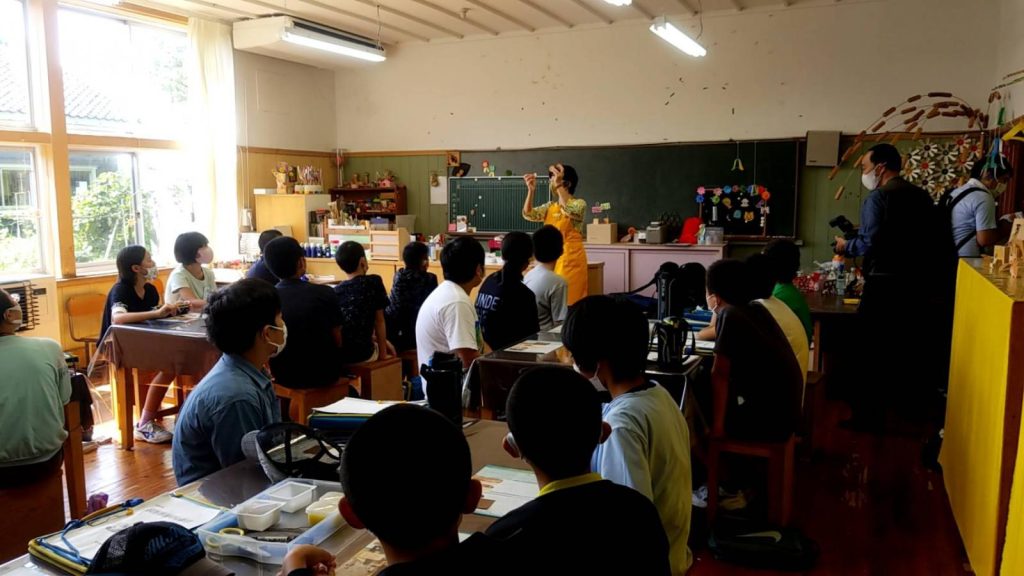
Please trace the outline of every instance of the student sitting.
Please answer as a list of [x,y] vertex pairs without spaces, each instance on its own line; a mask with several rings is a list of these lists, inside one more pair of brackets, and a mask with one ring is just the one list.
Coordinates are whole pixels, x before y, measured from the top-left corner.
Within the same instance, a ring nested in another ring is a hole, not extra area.
[[560,231],[552,225],[545,225],[533,233],[534,257],[537,263],[525,276],[523,282],[535,294],[540,331],[547,331],[562,323],[566,318],[568,285],[564,278],[554,272],[556,262],[563,252],[563,239]]
[[267,244],[264,251],[264,258],[269,271],[280,280],[275,287],[281,301],[283,322],[290,328],[290,346],[269,361],[275,382],[289,388],[312,388],[325,387],[335,383],[342,374],[343,368],[340,358],[342,335],[342,318],[334,292],[330,288],[300,280],[306,271],[306,260],[303,248],[294,238],[280,237]]
[[591,468],[605,479],[637,490],[654,503],[670,545],[669,557],[672,574],[684,574],[693,561],[688,546],[692,500],[689,430],[679,407],[665,389],[646,378],[644,373],[648,350],[648,323],[642,311],[632,303],[605,296],[592,296],[583,299],[570,309],[562,331],[563,343],[572,355],[581,374],[589,378],[598,378],[613,400],[604,406],[603,419],[612,427],[609,439],[594,450]]
[[396,271],[394,277],[390,295],[390,301],[385,311],[388,337],[398,352],[402,352],[416,348],[415,332],[416,320],[423,303],[438,284],[436,275],[427,271],[429,265],[427,245],[414,241],[406,245],[403,251],[404,268]]
[[209,246],[207,238],[199,232],[189,232],[178,235],[174,247],[175,258],[179,264],[169,275],[165,296],[166,303],[188,302],[194,312],[204,309],[210,294],[216,290],[214,274],[207,266],[213,262],[213,251]]
[[473,238],[459,237],[447,244],[442,251],[441,262],[445,280],[424,302],[416,322],[416,336],[418,360],[420,365],[429,365],[436,352],[455,354],[461,359],[464,368],[468,369],[481,352],[477,331],[477,313],[469,296],[473,288],[480,285],[483,275],[485,256],[483,247]]
[[69,401],[71,393],[70,377],[60,345],[52,339],[15,336],[15,332],[21,327],[23,316],[21,305],[7,292],[0,288],[0,365],[4,373],[0,381],[0,458],[0,489],[28,484],[60,472],[62,445],[67,436],[64,426],[64,405]]
[[480,323],[484,341],[494,350],[500,350],[538,333],[539,329],[536,300],[534,294],[523,282],[523,273],[529,264],[533,252],[532,241],[527,234],[520,232],[509,232],[502,240],[501,251],[504,262],[503,269],[488,276],[481,286],[476,299],[476,310]]
[[[592,385],[583,377],[555,367],[542,367],[528,371],[516,381],[508,397],[506,413],[510,432],[503,443],[507,453],[528,463],[536,475],[540,493],[536,499],[507,514],[489,527],[487,534],[509,545],[511,553],[545,558],[545,572],[562,574],[617,575],[623,574],[670,575],[668,542],[654,504],[637,491],[601,478],[600,474],[592,472],[590,464],[595,448],[612,433],[609,424],[602,422],[601,402]],[[608,538],[610,517],[621,530],[614,530],[615,550],[602,553],[594,549],[595,544]]]
[[344,344],[342,348],[342,359],[345,364],[371,362],[397,355],[394,348],[388,340],[384,312],[388,304],[388,295],[379,275],[367,275],[368,265],[364,248],[357,242],[349,241],[341,244],[335,258],[338,265],[345,272],[347,279],[335,287],[336,300],[344,322]]
[[750,286],[753,298],[752,304],[763,306],[770,314],[782,331],[796,358],[802,374],[806,380],[809,352],[809,344],[804,327],[794,312],[785,303],[771,295],[775,285],[773,265],[769,257],[763,254],[752,254],[746,262],[751,278]]
[[265,254],[266,246],[273,240],[282,236],[281,232],[275,229],[270,229],[261,233],[258,239],[258,246],[261,254],[259,259],[248,269],[246,276],[248,278],[255,278],[263,280],[275,286],[279,279],[273,273],[266,264]]
[[[117,255],[118,280],[109,291],[101,323],[101,338],[112,324],[127,324],[168,317],[178,314],[177,304],[165,303],[162,307],[157,289],[148,282],[157,278],[157,267],[150,254],[143,246],[134,245],[123,248]],[[144,399],[139,421],[133,432],[135,440],[153,443],[169,443],[173,435],[155,419],[169,385],[173,382],[175,374],[139,372],[139,396]]]
[[370,418],[357,430],[348,443],[342,457],[341,475],[344,497],[339,503],[341,514],[350,526],[357,529],[366,528],[378,538],[389,564],[377,576],[478,574],[482,571],[502,573],[505,560],[496,554],[497,543],[479,532],[460,543],[458,534],[462,515],[473,513],[481,499],[482,485],[472,477],[471,453],[463,431],[436,411],[410,404],[401,404],[384,409]]
[[781,329],[764,306],[751,306],[751,276],[745,263],[735,260],[719,260],[708,269],[707,304],[716,314],[718,332],[711,375],[712,391],[713,436],[764,442],[787,440],[796,429],[799,420],[803,379],[798,362]]
[[172,448],[173,470],[180,486],[245,459],[240,445],[243,434],[281,420],[279,405],[271,380],[264,370],[269,359],[283,351],[287,342],[287,329],[281,315],[281,303],[276,289],[260,279],[244,279],[210,295],[206,321],[208,338],[224,355],[187,398],[179,413]]
[[768,243],[762,253],[770,258],[774,274],[775,283],[772,294],[776,298],[786,304],[796,315],[802,324],[806,333],[808,342],[813,341],[813,326],[810,311],[803,294],[793,284],[800,266],[800,258],[799,247],[790,240],[782,239],[776,239]]

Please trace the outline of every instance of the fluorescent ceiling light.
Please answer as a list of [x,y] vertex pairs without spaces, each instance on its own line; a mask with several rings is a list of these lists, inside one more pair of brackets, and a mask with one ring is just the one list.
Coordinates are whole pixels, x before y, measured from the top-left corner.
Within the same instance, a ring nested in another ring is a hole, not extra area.
[[650,30],[660,37],[688,55],[695,57],[702,57],[707,54],[707,50],[664,18],[660,17],[650,26]]
[[632,4],[632,0],[605,0],[606,3],[616,6],[628,6]]
[[286,42],[307,47],[326,51],[371,62],[382,62],[386,60],[383,50],[366,47],[357,44],[335,39],[328,41],[304,34],[302,29],[293,29],[283,31],[281,39]]

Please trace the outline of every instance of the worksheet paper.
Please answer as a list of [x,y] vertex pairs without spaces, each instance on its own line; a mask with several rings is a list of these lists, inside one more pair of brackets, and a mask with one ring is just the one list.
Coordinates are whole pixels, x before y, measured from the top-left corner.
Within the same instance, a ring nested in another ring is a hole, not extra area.
[[[66,538],[79,552],[82,557],[92,559],[100,547],[110,536],[124,529],[141,522],[155,522],[162,521],[175,523],[190,529],[194,529],[210,521],[220,513],[220,509],[209,507],[184,498],[180,498],[164,495],[131,509],[131,514],[126,511],[106,518],[98,519],[86,526],[70,531]],[[59,534],[47,539],[48,543],[62,549],[66,548]]]
[[562,347],[562,342],[551,342],[535,340],[527,340],[506,349],[504,351],[511,352],[533,354],[541,355],[550,353],[555,351]]
[[475,512],[480,515],[499,518],[511,511],[529,502],[538,496],[539,492],[535,476],[532,471],[493,466],[488,465],[481,469],[474,477],[483,484],[483,497]]
[[327,414],[346,415],[371,416],[388,407],[396,404],[403,403],[402,401],[378,401],[346,397],[332,404],[323,407],[313,408],[315,412]]

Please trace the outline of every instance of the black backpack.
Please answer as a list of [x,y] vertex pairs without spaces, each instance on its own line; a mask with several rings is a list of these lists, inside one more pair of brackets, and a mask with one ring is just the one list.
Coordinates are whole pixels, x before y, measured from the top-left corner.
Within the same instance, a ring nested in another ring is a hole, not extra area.
[[708,545],[715,558],[722,561],[758,569],[794,571],[806,571],[813,568],[820,554],[820,549],[816,542],[808,538],[796,529],[777,527],[766,523],[736,519],[723,519],[716,523],[708,540]]
[[[951,235],[954,226],[953,217],[953,210],[958,203],[975,192],[980,192],[989,193],[986,189],[978,187],[972,187],[967,189],[957,196],[953,198],[953,193],[955,189],[946,190],[939,199],[937,205],[943,215],[944,223],[948,223]],[[955,244],[956,251],[959,253],[960,249],[975,238],[977,231],[973,229],[967,236]]]

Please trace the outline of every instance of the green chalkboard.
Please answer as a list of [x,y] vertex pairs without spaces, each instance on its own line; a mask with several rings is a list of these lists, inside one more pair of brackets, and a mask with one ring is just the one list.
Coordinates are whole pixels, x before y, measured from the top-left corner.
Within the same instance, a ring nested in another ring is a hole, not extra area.
[[[521,210],[527,194],[527,187],[522,177],[508,177],[453,177],[448,179],[448,199],[450,222],[455,222],[458,216],[466,216],[468,225],[475,228],[479,232],[504,232],[513,231],[532,232],[542,225],[522,219]],[[548,194],[548,176],[539,177],[537,179],[537,191],[534,202],[538,205],[543,204]]]
[[[770,210],[766,224],[766,236],[791,237],[796,236],[796,216],[798,177],[804,151],[801,139],[695,144],[542,149],[507,151],[463,151],[460,159],[471,166],[469,178],[481,173],[481,163],[486,159],[500,175],[508,171],[517,175],[528,173],[546,174],[549,164],[560,162],[576,167],[580,179],[577,195],[591,206],[600,202],[611,202],[613,209],[609,216],[623,231],[629,226],[642,227],[666,213],[675,213],[684,218],[698,215],[697,187],[761,185],[771,191]],[[508,229],[532,230],[520,216],[524,195],[494,196],[494,203],[488,207],[487,219],[509,224]],[[546,185],[538,185],[537,204],[545,201]],[[737,155],[743,163],[745,171],[732,170]],[[458,214],[450,204],[449,218],[453,223]]]

